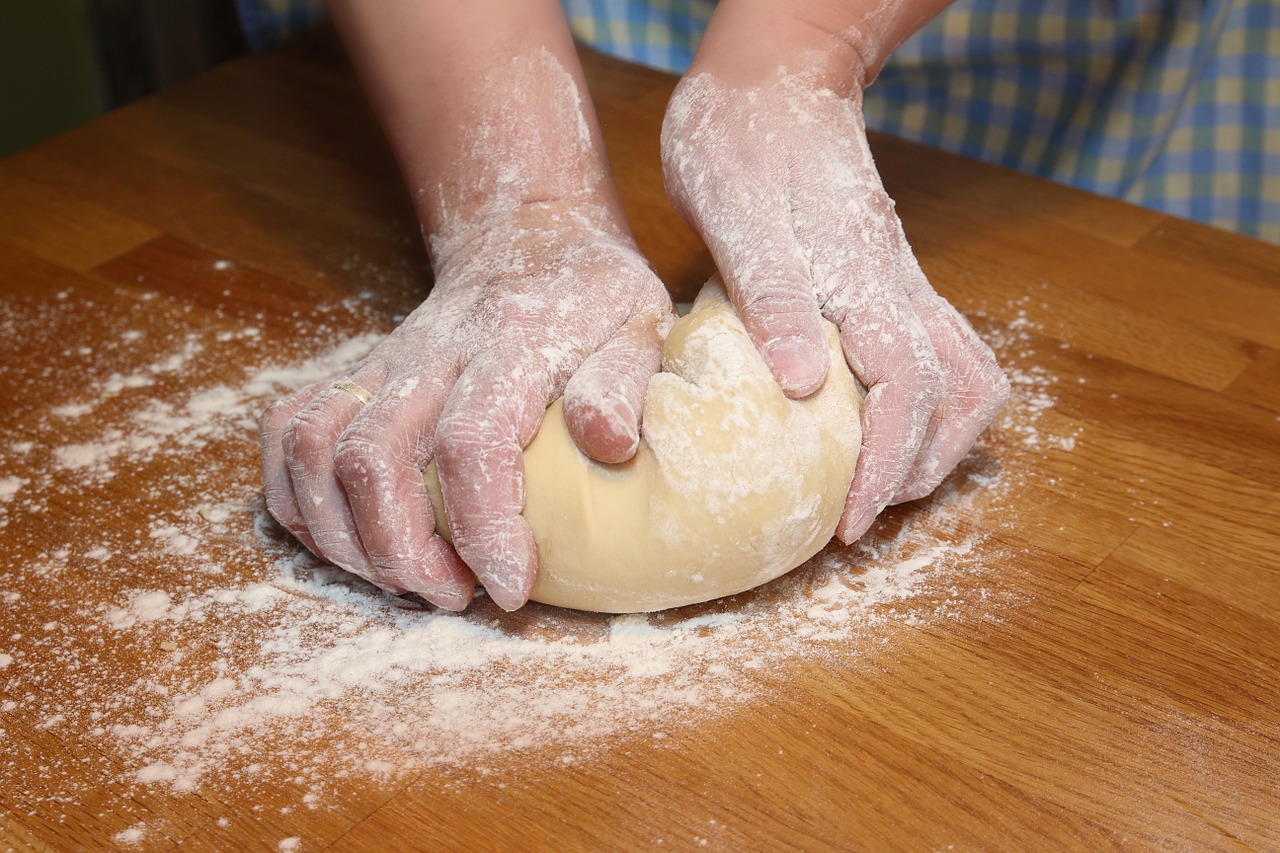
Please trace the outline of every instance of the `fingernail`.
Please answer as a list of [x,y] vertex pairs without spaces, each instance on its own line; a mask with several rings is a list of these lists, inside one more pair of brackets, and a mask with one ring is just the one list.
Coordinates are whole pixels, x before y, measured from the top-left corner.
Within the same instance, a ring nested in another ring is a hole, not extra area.
[[608,402],[608,407],[613,417],[613,422],[618,429],[619,435],[628,442],[628,451],[634,451],[639,439],[634,409],[626,399],[619,397],[612,397]]
[[840,541],[846,545],[852,544],[864,535],[873,523],[884,505],[877,507],[873,505],[853,520],[838,525],[836,534]]
[[466,609],[472,598],[471,594],[456,590],[447,590],[424,595],[430,602],[440,608],[452,611],[461,611]]
[[826,362],[821,351],[817,351],[808,339],[798,335],[789,335],[771,340],[764,347],[766,357],[776,378],[784,391],[806,395],[816,390],[825,378]]
[[519,583],[512,585],[490,578],[484,582],[485,591],[493,601],[504,610],[510,612],[518,609],[527,603],[532,587],[532,578],[527,586]]
[[504,610],[511,611],[518,609],[527,602],[535,582],[538,564],[536,547],[531,529],[520,515],[490,521],[474,534],[457,549],[458,556],[470,567],[490,598]]

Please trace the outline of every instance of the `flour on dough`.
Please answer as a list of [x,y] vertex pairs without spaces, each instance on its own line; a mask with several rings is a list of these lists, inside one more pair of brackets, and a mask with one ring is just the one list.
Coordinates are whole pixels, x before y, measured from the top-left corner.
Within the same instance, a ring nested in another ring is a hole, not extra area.
[[[524,514],[536,539],[541,571],[530,598],[548,604],[604,612],[652,611],[709,600],[759,586],[795,568],[821,549],[833,536],[852,478],[861,440],[858,386],[845,361],[834,326],[827,325],[832,367],[822,389],[802,400],[787,400],[750,341],[717,278],[702,290],[689,314],[676,323],[664,344],[663,371],[651,379],[643,415],[642,440],[634,459],[616,466],[596,463],[576,448],[565,427],[560,400],[549,407],[540,430],[524,452],[526,495]],[[449,534],[434,463],[424,472],[440,532]]]

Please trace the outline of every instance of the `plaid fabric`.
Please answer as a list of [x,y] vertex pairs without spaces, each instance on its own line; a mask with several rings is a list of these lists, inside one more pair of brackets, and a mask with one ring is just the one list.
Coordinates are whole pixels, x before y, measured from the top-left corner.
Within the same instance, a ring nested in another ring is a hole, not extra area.
[[264,50],[291,36],[307,31],[324,20],[325,14],[322,0],[234,0],[246,42],[252,50]]
[[866,96],[867,124],[895,134],[1267,240],[1280,243],[1280,5],[1273,0],[1055,0],[1031,4],[1024,0],[960,0],[899,48]]
[[644,65],[678,73],[682,72],[690,65],[695,50],[715,5],[715,0],[561,0],[575,39],[605,53]]
[[[867,123],[874,128],[1280,244],[1280,2],[1263,0],[959,0],[896,51],[866,96]],[[561,0],[576,38],[614,56],[679,73],[688,67],[715,0]],[[257,47],[312,23],[318,16],[319,0],[237,0],[250,43]],[[269,35],[254,37],[251,26]]]

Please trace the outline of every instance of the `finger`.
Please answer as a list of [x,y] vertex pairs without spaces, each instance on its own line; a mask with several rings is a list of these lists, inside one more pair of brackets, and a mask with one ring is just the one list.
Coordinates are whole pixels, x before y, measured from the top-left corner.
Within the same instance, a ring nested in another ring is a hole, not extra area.
[[[291,483],[303,521],[316,547],[315,551],[322,559],[369,579],[371,565],[361,546],[345,494],[335,472],[333,457],[340,435],[361,409],[363,402],[349,392],[331,386],[321,389],[311,401],[294,415],[285,428],[283,443]],[[374,370],[364,369],[349,377],[352,382],[370,391],[376,391],[381,381]]]
[[453,388],[437,427],[435,456],[456,551],[481,581],[491,598],[507,611],[517,609],[527,601],[537,575],[537,553],[531,530],[521,514],[525,498],[522,448],[534,437],[554,386],[546,371],[529,366],[529,355],[516,367],[511,356],[494,353],[473,360]]
[[880,512],[902,488],[923,443],[930,420],[945,391],[941,366],[924,327],[903,292],[881,292],[866,299],[860,311],[846,315],[840,327],[841,340],[853,371],[869,390],[863,404],[863,445],[837,534],[847,544],[862,536]]
[[806,397],[821,387],[830,365],[817,302],[808,286],[807,280],[774,278],[770,284],[747,291],[729,289],[730,296],[749,336],[763,357],[773,376],[788,397],[795,399]]
[[659,318],[644,315],[626,324],[599,350],[588,357],[566,384],[564,395],[564,419],[570,435],[579,448],[593,458],[606,463],[619,463],[631,458],[638,447],[644,399],[650,379],[661,367],[661,339]]
[[317,383],[278,401],[267,408],[259,418],[259,438],[262,455],[264,493],[268,512],[312,553],[319,555],[319,551],[308,532],[295,496],[284,449],[283,438],[288,422],[313,399],[323,385]]
[[[755,191],[747,181],[727,188],[724,181],[707,181],[698,194],[697,210],[690,216],[709,248],[724,279],[727,292],[750,337],[777,382],[790,398],[805,397],[820,388],[829,367],[829,354],[807,262],[796,240],[789,204],[764,188]],[[678,180],[672,173],[667,180]]]
[[963,316],[943,298],[929,290],[912,300],[930,335],[944,372],[947,393],[935,411],[924,442],[907,479],[891,502],[896,503],[919,499],[932,492],[955,467],[972,446],[977,437],[991,422],[1008,399],[1009,383],[989,347],[983,343]]
[[335,470],[344,492],[365,553],[372,564],[372,578],[383,586],[417,593],[434,604],[452,610],[463,610],[473,597],[475,578],[448,544],[434,534],[434,515],[421,474],[430,456],[431,439],[453,377],[427,375],[425,370],[415,370],[383,386],[378,396],[358,414],[340,436],[333,457]]

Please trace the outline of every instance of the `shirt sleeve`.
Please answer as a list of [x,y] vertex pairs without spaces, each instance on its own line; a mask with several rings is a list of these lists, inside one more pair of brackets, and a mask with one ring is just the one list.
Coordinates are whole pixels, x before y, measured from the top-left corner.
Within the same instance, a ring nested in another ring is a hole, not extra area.
[[264,50],[292,36],[310,30],[324,21],[326,16],[322,0],[235,0],[236,9],[246,42],[252,50]]

